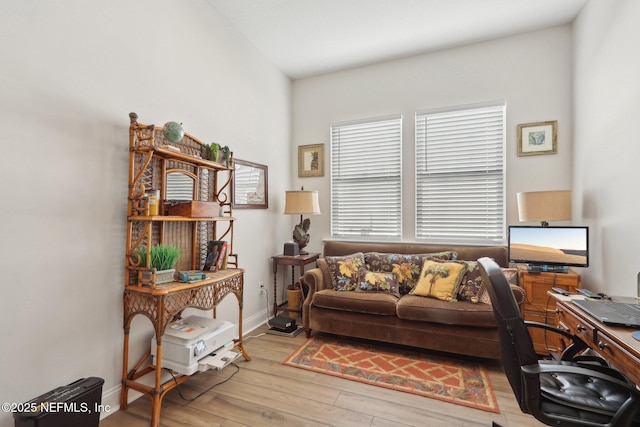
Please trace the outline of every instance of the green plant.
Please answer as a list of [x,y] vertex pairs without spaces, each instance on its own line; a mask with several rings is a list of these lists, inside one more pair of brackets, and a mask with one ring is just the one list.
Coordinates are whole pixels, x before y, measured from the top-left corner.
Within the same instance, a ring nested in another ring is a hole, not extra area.
[[[151,246],[150,255],[150,267],[159,271],[172,269],[174,268],[180,253],[179,246],[159,244]],[[135,252],[140,258],[140,266],[147,266],[147,253],[146,248],[138,248]]]
[[214,142],[210,144],[209,149],[210,147],[211,156],[210,160],[212,160],[215,162],[217,162],[220,150],[220,148],[221,148],[219,144],[215,142]]

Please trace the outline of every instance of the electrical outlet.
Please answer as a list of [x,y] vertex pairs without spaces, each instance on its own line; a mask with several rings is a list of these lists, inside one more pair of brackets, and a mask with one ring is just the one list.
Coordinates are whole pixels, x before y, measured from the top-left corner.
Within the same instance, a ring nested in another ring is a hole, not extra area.
[[266,289],[263,282],[259,282],[259,294],[262,294],[266,292]]

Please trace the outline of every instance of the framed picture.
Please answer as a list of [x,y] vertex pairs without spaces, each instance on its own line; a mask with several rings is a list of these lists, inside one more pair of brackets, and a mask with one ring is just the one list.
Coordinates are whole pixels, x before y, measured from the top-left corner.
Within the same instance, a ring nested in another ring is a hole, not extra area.
[[522,156],[548,154],[557,154],[557,121],[542,122],[522,124],[518,125],[517,129],[518,135],[518,156]]
[[234,159],[233,179],[231,185],[232,203],[232,207],[238,209],[268,209],[268,166],[238,159]]
[[320,177],[324,176],[324,144],[317,144],[313,145],[298,146],[298,177]]

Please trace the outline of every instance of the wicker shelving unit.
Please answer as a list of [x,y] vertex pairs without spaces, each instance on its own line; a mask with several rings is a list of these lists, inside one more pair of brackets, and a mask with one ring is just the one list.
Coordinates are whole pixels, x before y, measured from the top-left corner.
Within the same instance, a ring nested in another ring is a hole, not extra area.
[[[148,395],[152,401],[151,427],[158,427],[162,400],[167,392],[192,377],[183,375],[169,381],[162,382],[162,339],[166,326],[171,320],[179,318],[186,307],[193,307],[204,310],[212,309],[215,318],[217,304],[230,293],[237,297],[239,310],[238,337],[235,344],[246,360],[250,360],[242,342],[243,270],[238,267],[238,255],[234,252],[233,239],[234,219],[229,195],[233,168],[232,155],[223,164],[206,159],[206,145],[187,133],[175,144],[165,139],[162,127],[138,123],[136,113],[130,113],[130,152],[124,298],[124,337],[121,409],[126,409],[128,402],[128,390],[133,389]],[[207,243],[212,240],[225,240],[228,245],[228,259],[225,270],[206,272],[207,279],[192,283],[156,283],[155,270],[141,263],[136,251],[149,251],[152,245],[161,243],[179,246],[181,254],[176,265],[176,270],[196,270],[202,268],[207,254]],[[148,363],[151,353],[151,348],[129,370],[129,335],[132,319],[139,314],[146,316],[153,325],[157,342],[155,366]],[[191,216],[166,215],[165,201],[178,197],[182,203],[189,203],[188,198],[209,208],[205,215]],[[159,213],[151,215],[148,190],[158,190],[160,195]],[[153,385],[147,385],[139,380],[146,375],[154,375]]]

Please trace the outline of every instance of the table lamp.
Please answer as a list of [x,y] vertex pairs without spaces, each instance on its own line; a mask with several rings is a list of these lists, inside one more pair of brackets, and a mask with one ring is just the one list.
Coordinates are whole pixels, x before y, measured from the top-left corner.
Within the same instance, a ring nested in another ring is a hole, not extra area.
[[285,214],[300,214],[300,223],[296,225],[293,231],[293,241],[299,244],[300,254],[307,254],[307,252],[302,250],[308,243],[310,239],[308,232],[310,225],[310,219],[303,219],[303,215],[316,215],[321,213],[319,207],[318,194],[318,190],[306,190],[302,187],[300,191],[286,191]]
[[554,221],[571,220],[572,216],[571,194],[571,190],[557,190],[554,191],[521,192],[517,193],[517,198],[519,217],[520,222],[529,221],[540,221],[541,226],[545,227],[549,225],[548,221]]

